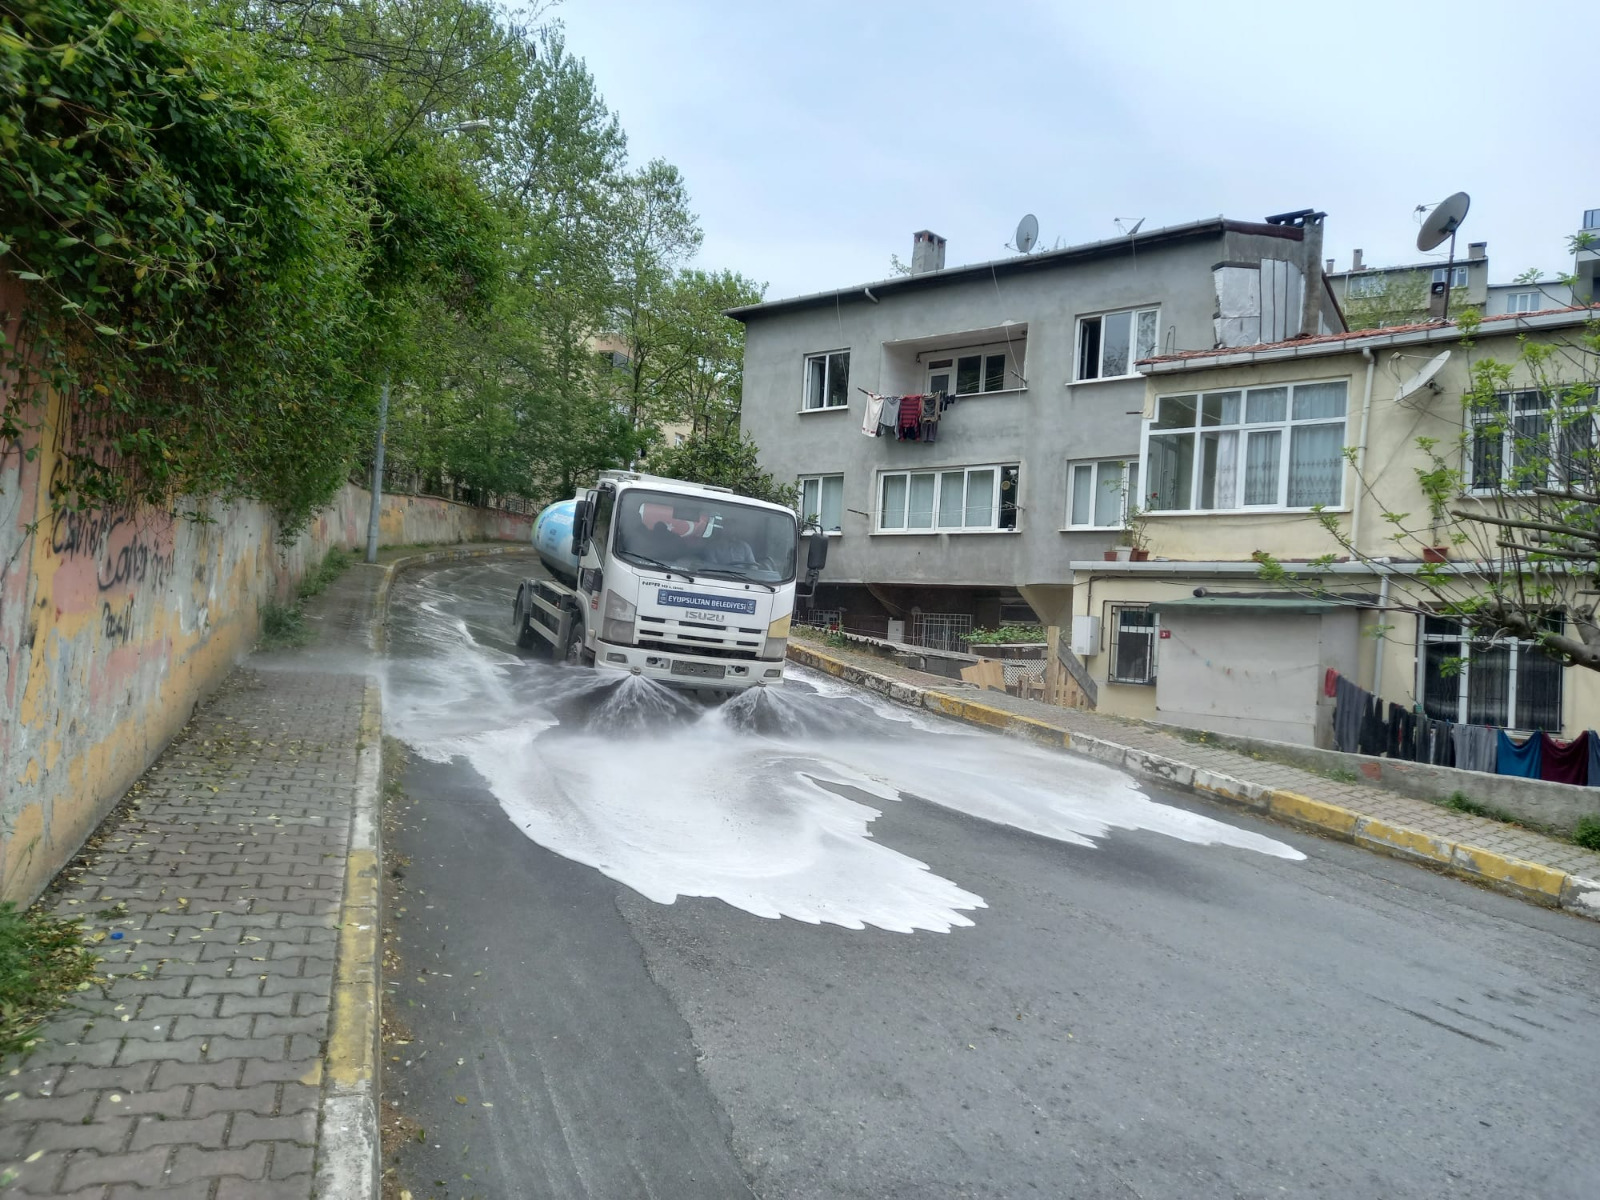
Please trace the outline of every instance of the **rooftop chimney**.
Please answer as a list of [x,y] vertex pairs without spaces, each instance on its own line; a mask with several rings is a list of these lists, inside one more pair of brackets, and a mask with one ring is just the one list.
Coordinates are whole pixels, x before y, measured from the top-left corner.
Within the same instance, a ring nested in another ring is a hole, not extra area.
[[1363,251],[1359,248],[1355,248],[1352,253],[1352,272],[1358,272],[1363,270]]
[[945,263],[946,239],[927,230],[914,233],[911,263],[911,274],[915,275],[944,269]]
[[1335,258],[1327,258],[1325,261],[1325,274],[1331,274],[1335,273]]
[[1469,260],[1485,259],[1487,256],[1487,241],[1483,242],[1471,242],[1468,246],[1468,256]]

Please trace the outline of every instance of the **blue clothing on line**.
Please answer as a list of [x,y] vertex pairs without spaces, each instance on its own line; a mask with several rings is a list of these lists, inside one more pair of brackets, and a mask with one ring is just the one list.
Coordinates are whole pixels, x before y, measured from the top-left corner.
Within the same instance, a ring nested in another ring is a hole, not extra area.
[[1503,729],[1498,731],[1498,751],[1496,768],[1497,774],[1540,779],[1542,759],[1543,737],[1535,732],[1518,745]]

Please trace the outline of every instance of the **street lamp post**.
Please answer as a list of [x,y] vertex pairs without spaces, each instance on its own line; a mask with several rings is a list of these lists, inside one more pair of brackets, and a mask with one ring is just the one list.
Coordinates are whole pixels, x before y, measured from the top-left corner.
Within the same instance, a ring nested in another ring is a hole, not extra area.
[[365,558],[366,563],[375,563],[378,553],[384,463],[386,444],[386,429],[390,387],[389,376],[386,371],[380,394],[380,406],[371,491],[371,501]]

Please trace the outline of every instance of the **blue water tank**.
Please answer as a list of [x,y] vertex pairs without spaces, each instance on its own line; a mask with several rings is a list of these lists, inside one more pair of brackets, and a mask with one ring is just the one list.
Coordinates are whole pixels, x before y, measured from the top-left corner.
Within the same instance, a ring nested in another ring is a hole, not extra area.
[[553,575],[572,586],[576,586],[579,560],[572,552],[572,537],[578,501],[574,498],[554,503],[540,512],[533,525],[532,542],[541,560]]

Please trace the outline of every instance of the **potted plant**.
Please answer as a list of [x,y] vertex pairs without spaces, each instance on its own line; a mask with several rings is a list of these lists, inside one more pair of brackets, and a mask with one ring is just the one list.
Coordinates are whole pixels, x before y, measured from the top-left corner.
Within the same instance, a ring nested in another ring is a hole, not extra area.
[[1122,539],[1117,549],[1118,561],[1146,561],[1148,557],[1148,513],[1136,503],[1129,503],[1126,510]]

